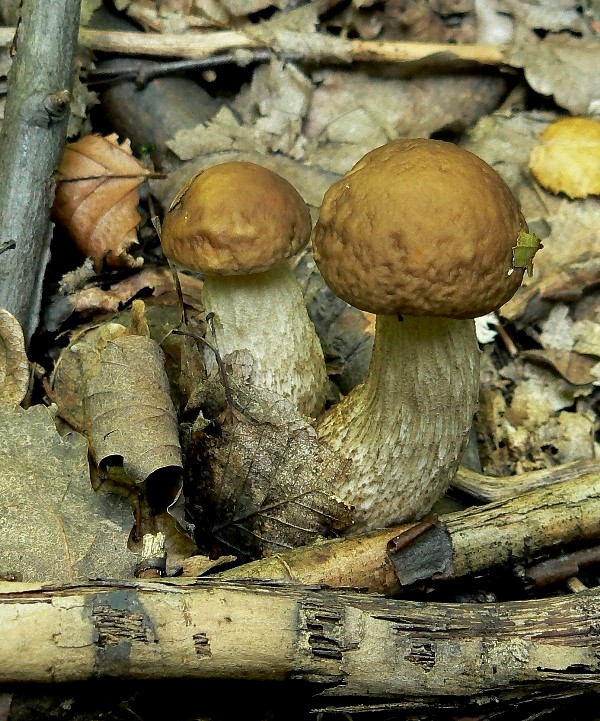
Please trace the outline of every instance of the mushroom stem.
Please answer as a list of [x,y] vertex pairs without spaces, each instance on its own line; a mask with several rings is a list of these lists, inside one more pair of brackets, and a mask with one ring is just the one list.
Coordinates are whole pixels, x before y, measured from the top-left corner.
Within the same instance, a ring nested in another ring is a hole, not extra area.
[[328,382],[323,353],[315,330],[308,316],[300,287],[287,263],[282,263],[262,272],[249,275],[221,276],[205,274],[203,295],[206,312],[214,314],[215,343],[222,357],[234,351],[247,350],[252,355],[253,365],[250,380],[254,385],[275,391],[292,402],[302,414],[316,417],[323,408]]
[[351,481],[333,489],[342,500],[355,506],[355,522],[351,532],[384,526],[424,515],[447,488],[458,467],[477,405],[479,382],[479,355],[474,320],[406,316],[401,321],[395,316],[378,315],[373,353],[367,378],[321,419],[317,430],[319,437],[352,461]]

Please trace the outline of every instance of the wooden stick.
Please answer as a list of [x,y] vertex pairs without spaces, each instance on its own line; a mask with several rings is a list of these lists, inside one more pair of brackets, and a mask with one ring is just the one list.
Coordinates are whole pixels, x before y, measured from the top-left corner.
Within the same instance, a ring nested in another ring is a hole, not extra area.
[[590,689],[600,683],[598,627],[600,623],[600,592],[590,590],[577,594],[576,602],[571,596],[498,604],[422,603],[394,601],[377,596],[294,586],[208,581],[184,584],[173,581],[112,581],[66,586],[0,583],[0,682],[29,681],[76,681],[108,676],[129,679],[170,677],[310,681],[321,686],[322,695],[342,697],[464,697],[494,691],[525,689],[546,684]]
[[503,500],[542,488],[587,474],[600,473],[600,460],[581,460],[511,476],[495,477],[481,474],[462,467],[458,471],[452,482],[452,487],[467,493],[484,502],[490,502]]
[[[295,58],[306,61],[317,60],[331,62],[354,62],[359,61],[385,63],[413,62],[438,56],[440,60],[459,60],[495,66],[506,64],[505,47],[496,45],[432,43],[404,41],[348,40],[326,35],[293,33],[299,38],[304,36],[312,41],[303,47],[303,56]],[[141,55],[166,58],[203,58],[238,49],[249,50],[268,47],[263,42],[241,31],[196,32],[183,34],[130,32],[81,28],[79,43],[90,50],[137,56]],[[0,46],[9,43],[14,32],[12,28],[0,28]],[[334,51],[330,52],[327,46],[334,46]],[[314,39],[322,40],[315,44]]]
[[[0,135],[0,244],[14,243],[14,248],[0,254],[0,306],[10,311],[21,323],[28,342],[38,322],[43,277],[48,260],[51,231],[49,216],[54,194],[52,175],[60,159],[66,135],[79,20],[80,0],[28,0],[23,6],[23,14],[16,38],[16,54],[8,78],[8,93],[3,124]],[[14,29],[3,29],[4,41],[11,42]]]
[[[496,565],[522,561],[535,553],[562,543],[593,540],[600,536],[600,469],[597,462],[578,462],[555,468],[555,481],[562,474],[563,482],[534,490],[521,496],[441,516],[435,523],[426,521],[385,529],[349,539],[336,540],[299,548],[221,572],[216,577],[226,579],[285,579],[305,583],[323,583],[333,586],[353,586],[388,594],[398,594],[407,586],[431,576],[453,578],[484,571]],[[521,475],[512,479],[515,488],[519,488]]]

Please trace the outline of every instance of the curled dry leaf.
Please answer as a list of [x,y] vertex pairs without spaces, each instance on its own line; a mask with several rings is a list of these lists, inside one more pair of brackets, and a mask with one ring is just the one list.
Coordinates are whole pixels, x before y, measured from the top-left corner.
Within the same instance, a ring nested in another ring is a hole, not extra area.
[[144,261],[129,254],[130,249],[138,243],[136,231],[140,218],[137,208],[139,199],[137,188],[150,173],[132,156],[128,141],[119,145],[116,134],[105,137],[96,134],[92,134],[66,146],[57,174],[57,186],[53,209],[54,218],[65,227],[81,251],[93,259],[96,271],[100,270],[104,262],[109,266],[139,267]]
[[[171,398],[163,351],[155,341],[145,335],[136,335],[119,323],[109,322],[79,334],[61,356],[53,374],[53,398],[57,403],[61,416],[86,429],[91,449],[96,462],[103,470],[109,467],[114,471],[122,465],[125,476],[118,474],[122,481],[132,486],[142,484],[153,476],[153,508],[167,507],[178,493],[180,484],[179,470],[182,466],[177,417]],[[132,314],[132,324],[139,329],[145,327],[145,318]]]
[[[231,379],[231,390],[237,407],[242,409],[243,417],[233,422],[226,420],[207,421],[201,413],[187,436],[185,489],[191,515],[196,525],[196,539],[200,546],[218,551],[233,552],[241,558],[255,558],[311,542],[321,536],[343,531],[352,521],[352,510],[328,491],[332,479],[348,472],[348,463],[318,441],[314,429],[301,418],[290,403],[277,394]],[[205,414],[218,418],[225,405],[223,387],[212,376],[196,393]]]
[[548,126],[542,134],[539,142],[532,150],[529,166],[534,176],[543,187],[555,193],[562,192],[572,198],[584,198],[590,195],[600,195],[600,121],[592,118],[575,117],[562,119]]
[[28,391],[30,376],[30,368],[26,353],[23,330],[15,317],[4,309],[0,309],[0,404],[10,404],[19,405],[24,399]]

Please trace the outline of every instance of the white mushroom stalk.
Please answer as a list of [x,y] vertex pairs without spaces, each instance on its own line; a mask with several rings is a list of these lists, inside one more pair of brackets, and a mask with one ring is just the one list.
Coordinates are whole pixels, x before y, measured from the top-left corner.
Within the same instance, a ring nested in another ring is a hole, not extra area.
[[352,457],[351,481],[331,490],[356,508],[353,532],[379,527],[424,515],[447,488],[457,469],[476,410],[479,384],[479,352],[473,320],[404,316],[403,321],[394,316],[378,315],[373,353],[367,379],[322,418],[317,429],[319,436],[340,453]]
[[328,382],[324,358],[318,338],[304,305],[301,290],[287,262],[305,246],[309,239],[311,230],[310,210],[300,195],[288,181],[264,167],[248,162],[227,162],[205,169],[182,188],[165,216],[161,241],[165,255],[182,266],[202,273],[206,279],[203,293],[206,310],[214,315],[215,343],[221,355],[246,350],[252,355],[251,381],[255,385],[277,392],[295,405],[302,414],[317,417],[324,406]]
[[254,385],[275,391],[295,404],[302,414],[315,418],[323,407],[328,381],[321,347],[313,325],[308,316],[300,287],[288,263],[283,262],[264,272],[243,276],[229,276],[205,275],[203,297],[206,311],[214,314],[213,325],[216,336],[213,340],[221,355],[225,356],[233,351],[246,350],[250,352],[253,362],[250,380]]
[[343,300],[378,317],[373,359],[365,382],[322,420],[317,432],[352,463],[351,481],[331,490],[356,507],[356,531],[424,516],[450,483],[464,449],[476,407],[479,382],[479,353],[473,319],[497,309],[515,293],[540,243],[530,235],[517,203],[501,177],[480,158],[449,143],[433,140],[400,138],[370,152],[326,192],[312,236],[315,261],[328,285]]

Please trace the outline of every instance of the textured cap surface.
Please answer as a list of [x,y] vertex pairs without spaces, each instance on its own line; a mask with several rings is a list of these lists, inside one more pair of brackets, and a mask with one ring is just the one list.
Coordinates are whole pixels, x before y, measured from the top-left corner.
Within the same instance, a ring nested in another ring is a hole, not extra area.
[[326,192],[313,236],[315,260],[327,283],[338,296],[360,309],[381,314],[427,315],[466,318],[481,316],[499,307],[512,296],[522,281],[523,269],[512,267],[513,251],[520,231],[527,227],[509,188],[495,171],[477,156],[450,143],[424,139],[400,139],[371,151]]
[[297,253],[308,242],[311,227],[310,212],[299,193],[284,178],[261,166],[247,162],[229,162],[206,169],[190,181],[178,194],[164,220],[161,240],[164,252],[170,259],[187,268],[218,275],[231,275],[263,271]]

